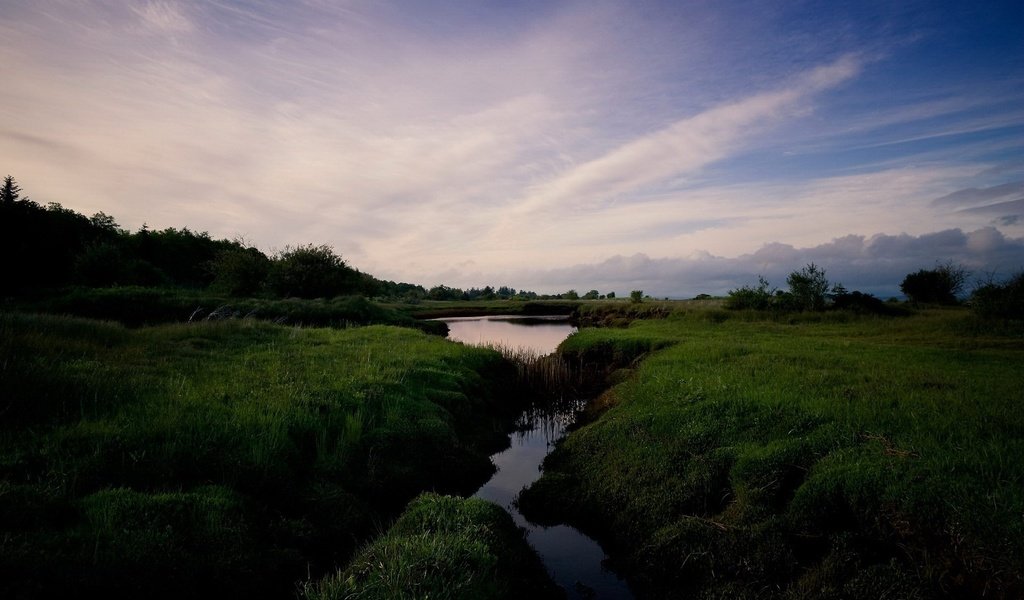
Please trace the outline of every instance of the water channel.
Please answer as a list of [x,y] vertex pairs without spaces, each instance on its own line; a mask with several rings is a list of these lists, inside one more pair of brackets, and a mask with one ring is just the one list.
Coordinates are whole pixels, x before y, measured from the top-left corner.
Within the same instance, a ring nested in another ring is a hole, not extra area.
[[[634,598],[625,582],[607,568],[608,556],[595,541],[567,525],[544,527],[529,522],[516,508],[515,499],[519,492],[539,478],[541,462],[565,432],[581,405],[572,403],[549,411],[530,411],[522,415],[519,430],[513,434],[509,448],[491,456],[498,472],[473,495],[503,506],[519,526],[527,530],[527,539],[537,552],[553,579],[566,590],[568,597],[574,599],[625,599]],[[576,330],[565,317],[535,317],[489,316],[479,317],[442,319],[449,325],[449,339],[475,345],[497,345],[523,348],[542,355],[554,352],[558,344]]]

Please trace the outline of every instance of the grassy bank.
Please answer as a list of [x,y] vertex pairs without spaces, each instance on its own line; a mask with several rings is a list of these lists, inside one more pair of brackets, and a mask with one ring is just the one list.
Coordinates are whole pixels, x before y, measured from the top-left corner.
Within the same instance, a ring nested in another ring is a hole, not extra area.
[[582,303],[578,301],[558,300],[479,300],[475,301],[465,300],[441,301],[424,300],[414,303],[390,303],[383,305],[418,319],[428,319],[498,315],[521,315],[525,316],[550,315],[569,315]]
[[601,399],[607,410],[596,420],[571,434],[545,462],[545,476],[521,497],[521,507],[530,518],[566,521],[598,535],[618,551],[635,587],[644,597],[731,598],[1020,597],[1024,572],[1024,369],[1024,341],[1019,328],[991,328],[959,310],[927,311],[905,318],[858,317],[841,313],[765,320],[755,314],[699,310],[678,312],[658,321],[636,321],[628,329],[586,329],[562,345],[569,356],[616,361],[636,371],[615,373],[613,379],[624,380]]
[[274,298],[251,297],[245,298],[229,297],[198,289],[139,287],[96,288],[81,287],[47,292],[8,301],[9,309],[114,321],[133,327],[170,323],[179,323],[244,318],[263,320],[280,324],[319,327],[345,327],[355,325],[382,324],[416,328],[443,336],[448,332],[443,323],[420,320],[392,307],[384,306],[359,296],[340,296],[328,299]]
[[565,597],[547,575],[542,565],[507,512],[492,503],[477,499],[463,499],[427,494],[413,501],[389,531],[361,550],[348,567],[306,588],[306,598],[310,600],[456,598],[517,599],[527,597],[540,599]]
[[335,569],[422,490],[468,493],[492,472],[487,455],[505,439],[495,418],[505,409],[494,390],[507,389],[512,373],[496,352],[454,344],[408,329],[377,326],[342,330],[294,328],[241,319],[127,329],[121,325],[66,317],[1,314],[0,331],[0,596],[7,598],[100,595],[107,597],[287,597],[295,592],[295,582]]

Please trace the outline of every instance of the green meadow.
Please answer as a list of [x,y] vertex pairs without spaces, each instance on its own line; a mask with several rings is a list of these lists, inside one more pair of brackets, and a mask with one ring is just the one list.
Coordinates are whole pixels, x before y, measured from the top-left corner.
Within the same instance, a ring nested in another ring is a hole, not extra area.
[[300,585],[343,566],[364,543],[380,534],[414,496],[425,490],[463,494],[471,492],[493,472],[487,455],[507,442],[504,433],[515,401],[507,393],[515,373],[497,352],[459,345],[415,330],[381,326],[341,329],[298,328],[240,319],[126,329],[118,324],[76,318],[9,313],[0,315],[0,556],[0,596],[7,598],[63,597],[96,594],[106,597],[295,597]]
[[574,524],[606,543],[640,596],[656,598],[848,598],[1017,597],[1024,592],[1024,333],[1019,324],[981,322],[963,309],[931,309],[903,317],[862,316],[841,312],[778,315],[695,306],[657,319],[633,321],[627,328],[587,328],[570,337],[559,350],[573,362],[605,365],[600,375],[615,384],[592,405],[589,422],[570,434],[546,460],[544,477],[521,496],[520,507],[530,519]]
[[[557,397],[562,390],[598,390],[580,422],[547,459],[543,477],[520,496],[520,509],[534,521],[572,524],[601,541],[641,598],[1016,598],[1024,591],[1024,330],[1018,322],[982,319],[963,308],[902,309],[887,317],[840,311],[793,313],[723,310],[718,300],[578,303],[573,317],[584,327],[561,345],[559,361],[463,346],[412,328],[377,325],[332,329],[275,324],[236,313],[186,323],[125,325],[80,317],[6,312],[0,318],[0,597],[31,598],[100,594],[106,597],[413,598],[560,597],[508,514],[487,502],[463,499],[493,472],[487,456],[499,448],[531,393]],[[356,299],[293,302],[295,311],[399,316],[439,306],[379,307]],[[140,313],[149,305],[188,307],[185,295],[124,289],[74,298],[79,310],[140,295]]]

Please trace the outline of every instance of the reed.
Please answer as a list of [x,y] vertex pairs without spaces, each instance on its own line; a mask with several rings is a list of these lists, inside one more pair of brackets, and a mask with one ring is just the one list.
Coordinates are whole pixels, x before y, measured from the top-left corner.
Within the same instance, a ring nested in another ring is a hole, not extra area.
[[558,353],[542,354],[534,349],[500,343],[488,343],[488,347],[498,352],[508,361],[515,365],[517,382],[532,400],[541,402],[547,406],[554,402],[577,400],[582,382],[581,374],[571,363]]

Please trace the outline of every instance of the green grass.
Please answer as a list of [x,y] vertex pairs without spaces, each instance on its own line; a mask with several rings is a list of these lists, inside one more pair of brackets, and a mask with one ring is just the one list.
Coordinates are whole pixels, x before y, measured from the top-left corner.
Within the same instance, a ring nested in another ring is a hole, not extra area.
[[427,494],[413,501],[389,531],[361,550],[347,568],[306,587],[305,595],[308,600],[380,600],[429,598],[446,599],[481,599],[556,598],[564,596],[548,577],[537,556],[527,543],[522,530],[516,527],[508,513],[494,504],[478,499],[464,499]]
[[296,581],[338,565],[421,490],[469,492],[492,472],[487,455],[504,440],[500,419],[511,409],[495,390],[507,389],[515,371],[495,352],[451,343],[410,329],[377,326],[340,330],[295,328],[242,319],[128,329],[118,324],[63,317],[0,313],[0,597],[53,596],[86,590],[109,596],[209,596],[221,594],[279,597],[290,593]]
[[19,310],[114,321],[133,327],[148,325],[219,320],[234,318],[250,318],[291,325],[342,328],[355,325],[386,324],[415,328],[444,336],[448,330],[442,323],[418,320],[405,313],[358,296],[342,296],[326,299],[233,298],[204,290],[180,288],[156,288],[125,286],[108,288],[71,288],[11,302],[12,307]]
[[926,597],[950,595],[1014,597],[1022,592],[1024,566],[1024,339],[1018,333],[990,331],[960,310],[925,311],[906,318],[859,317],[840,313],[789,316],[783,321],[713,310],[679,311],[659,321],[636,321],[627,329],[584,329],[561,347],[570,357],[593,357],[636,369],[601,400],[608,409],[595,421],[571,434],[545,462],[545,476],[520,499],[525,513],[545,520],[566,519],[598,534],[620,551],[638,589],[654,597]]
[[425,300],[414,303],[386,303],[382,306],[422,319],[498,315],[569,315],[584,301],[557,300],[518,300],[514,299],[504,300],[449,300],[443,301]]

